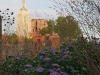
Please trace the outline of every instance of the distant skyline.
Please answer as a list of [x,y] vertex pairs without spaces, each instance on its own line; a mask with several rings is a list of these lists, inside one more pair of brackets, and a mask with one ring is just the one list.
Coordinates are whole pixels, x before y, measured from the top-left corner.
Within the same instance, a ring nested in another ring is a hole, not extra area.
[[[57,15],[56,16],[56,11],[51,8],[48,8],[53,6],[53,2],[52,2],[49,0],[25,0],[26,2],[26,7],[30,13],[30,16],[33,18],[46,18],[44,19],[49,18],[51,17],[47,17],[46,14],[51,15],[53,15],[54,19]],[[10,1],[6,0],[0,0],[0,10],[3,11],[7,8],[9,8],[11,12],[14,12],[14,16],[16,17],[19,10],[20,10],[22,2],[22,0],[8,0]]]
[[[32,20],[33,18],[35,19],[39,18],[37,19],[52,19],[52,18],[53,16],[53,19],[56,18],[57,18],[56,11],[51,8],[48,8],[53,6],[53,2],[52,2],[49,0],[25,0],[26,2],[26,7],[30,14]],[[21,8],[22,2],[22,0],[0,0],[0,10],[3,11],[5,11],[8,7],[10,10],[8,11],[13,12],[14,12],[14,15],[13,15],[15,18],[16,19],[18,12]],[[16,21],[15,19],[15,24],[11,26],[10,25],[11,32],[15,32],[16,30]],[[5,29],[4,24],[2,29],[3,33],[5,32],[3,30]],[[50,15],[54,15],[52,16]],[[47,16],[48,15],[50,16]]]

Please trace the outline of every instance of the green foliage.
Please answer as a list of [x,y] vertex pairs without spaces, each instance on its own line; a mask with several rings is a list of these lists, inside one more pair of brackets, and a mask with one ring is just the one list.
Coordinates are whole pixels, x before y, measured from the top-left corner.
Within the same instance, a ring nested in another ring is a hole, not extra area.
[[71,39],[76,38],[82,33],[80,29],[77,21],[75,20],[73,16],[69,16],[63,17],[64,16],[60,17],[62,16],[58,17],[58,19],[56,21],[56,32],[58,32],[62,40],[63,39],[66,37],[69,37]]
[[33,39],[31,38],[24,38],[25,43],[32,43],[33,41]]
[[18,38],[16,34],[13,34],[5,36],[9,39],[7,40],[9,44],[14,45],[14,44],[18,44]]
[[42,28],[44,29],[40,30],[40,33],[43,35],[48,34],[52,34],[53,30],[54,26],[53,28],[54,24],[54,21],[52,20],[48,20],[47,23],[48,23],[48,27],[46,28]]
[[[63,43],[62,44],[60,47],[54,50],[55,49],[49,48],[46,49],[42,52],[38,53],[35,57],[31,58],[28,58],[25,54],[21,56],[14,57],[8,56],[10,57],[6,59],[3,63],[0,68],[1,70],[0,74],[4,73],[3,74],[5,73],[15,75],[49,75],[53,72],[55,72],[59,73],[58,75],[63,75],[63,74],[59,74],[62,72],[66,72],[68,74],[64,74],[65,75],[94,75],[98,75],[100,74],[100,70],[99,72],[100,66],[100,60],[99,62],[100,56],[100,43],[98,43],[96,39],[93,38],[91,41],[87,41],[87,39],[83,37],[78,38],[76,41],[71,41],[69,44]],[[40,70],[44,69],[44,70],[40,72],[35,68],[37,68],[40,67]],[[52,65],[56,64],[56,66],[54,66]],[[52,70],[52,72],[50,72],[48,71]],[[97,74],[97,70],[98,72],[99,74]]]
[[72,38],[76,39],[79,35],[83,34],[82,33],[77,21],[75,20],[73,16],[67,16],[65,17],[61,16],[57,18],[56,21],[50,20],[48,22],[48,27],[46,28],[42,28],[44,29],[40,30],[40,33],[44,35],[45,34],[52,34],[54,32],[59,34],[61,39],[63,39],[67,37],[71,38],[69,39],[74,39]]
[[47,28],[43,28],[43,29],[39,31],[42,35],[48,34],[47,33]]

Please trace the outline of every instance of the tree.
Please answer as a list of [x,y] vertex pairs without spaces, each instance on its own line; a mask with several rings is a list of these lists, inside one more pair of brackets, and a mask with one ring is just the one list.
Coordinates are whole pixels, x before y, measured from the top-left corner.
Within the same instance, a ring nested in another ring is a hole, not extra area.
[[70,39],[74,39],[77,38],[81,33],[82,35],[82,33],[79,27],[78,23],[74,18],[73,16],[69,16],[63,17],[65,16],[61,16],[57,18],[59,19],[56,20],[55,32],[59,33],[59,34],[62,40],[63,39],[67,37],[69,37]]
[[49,20],[48,23],[48,27],[46,28],[42,28],[44,29],[40,30],[40,32],[42,35],[47,34],[52,34],[54,31],[54,33],[58,33],[60,37],[62,40],[67,37],[69,37],[71,39],[76,38],[82,33],[79,27],[78,23],[73,16],[69,16],[63,17],[65,16],[59,16],[55,21],[53,20]]
[[48,20],[47,23],[48,23],[48,27],[44,28],[41,30],[40,31],[41,34],[43,35],[48,34],[52,34],[54,30],[53,27],[54,29],[53,25],[54,27],[54,21],[52,20]]
[[[84,40],[87,40],[87,39],[88,38],[89,41],[90,39],[91,41],[91,35],[95,37],[95,36],[99,35],[100,37],[100,0],[52,0],[56,3],[53,8],[54,9],[61,15],[65,15],[63,16],[70,14],[68,15],[72,15],[77,19],[85,34],[88,37],[87,38],[82,37],[81,38],[80,37],[81,41],[79,39],[78,43],[79,41],[79,46],[80,44],[79,48],[78,47],[77,43],[76,45],[77,46],[75,47],[80,50],[78,51],[77,49],[76,51],[74,52],[78,54],[75,55],[81,58],[82,58],[83,62],[87,61],[85,59],[84,61],[83,54],[82,56],[79,52],[81,49],[79,49],[80,48],[84,49],[83,50],[85,51],[80,52],[86,54],[84,55],[85,57],[88,61],[86,64],[83,64],[87,66],[88,71],[90,75],[99,75],[100,73],[100,64],[99,67],[97,63],[96,63],[99,59],[100,58],[96,58],[98,57],[93,55],[98,55],[98,54],[97,48],[96,51],[91,48],[92,47],[94,46],[92,45],[90,45],[95,43],[91,42],[93,43],[89,43],[91,44],[87,43],[87,41],[85,42]],[[94,38],[95,42],[97,42],[96,38],[95,40]],[[97,43],[96,45],[93,47],[97,47]],[[81,46],[83,46],[84,45],[85,47],[82,48]],[[88,49],[88,46],[92,46],[90,47]],[[93,54],[95,53],[93,51],[97,52],[97,53]],[[84,43],[82,44],[81,45],[80,43]],[[85,44],[89,44],[89,45],[87,45]],[[86,49],[85,48],[86,46]]]
[[57,11],[58,14],[61,15],[66,16],[67,15],[71,15],[75,17],[79,23],[81,27],[83,32],[84,32],[84,36],[85,34],[89,40],[92,34],[92,36],[96,36],[99,35],[100,37],[100,0],[53,0],[54,4],[55,2],[54,7],[50,7]]
[[10,12],[8,8],[4,11],[1,11],[0,9],[0,16],[2,17],[2,21],[3,33],[9,35],[11,35],[13,33],[12,29],[13,31],[13,26],[15,22],[14,12]]
[[[15,18],[14,17],[12,17],[14,13],[13,12],[9,12],[9,9],[7,8],[5,11],[2,11],[0,10],[0,20],[2,20],[2,23],[1,23],[2,26],[1,27],[4,27],[4,29],[3,29],[6,34],[8,34],[8,35],[10,34],[10,26],[12,26],[14,24]],[[1,46],[0,46],[0,63],[2,59],[1,55],[2,56],[2,41],[3,41],[3,38],[2,37],[0,38],[0,44],[1,44]],[[1,30],[1,35],[2,35],[2,30]],[[4,25],[4,26],[3,26]]]

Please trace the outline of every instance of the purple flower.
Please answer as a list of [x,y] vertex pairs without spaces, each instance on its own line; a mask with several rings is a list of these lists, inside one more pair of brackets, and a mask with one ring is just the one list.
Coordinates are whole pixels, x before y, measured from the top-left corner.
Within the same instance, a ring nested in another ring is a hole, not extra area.
[[75,70],[73,66],[70,66],[71,72],[79,72]]
[[57,71],[57,69],[55,68],[47,70],[51,73],[55,71]]
[[17,56],[16,59],[19,60],[20,58],[21,57]]
[[47,62],[51,61],[51,58],[47,57],[46,57],[42,60],[47,61],[49,61]]
[[61,62],[61,59],[56,60],[59,62]]
[[100,51],[100,48],[98,48],[98,51]]
[[9,68],[13,65],[11,64],[7,66],[9,67]]
[[43,59],[43,56],[40,56],[40,59]]
[[63,58],[67,58],[67,56],[65,55],[63,56],[61,57]]
[[68,56],[69,59],[73,57],[72,56]]
[[52,69],[49,69],[50,75],[69,75],[65,72],[61,71],[61,69],[59,68],[56,69],[56,68]]
[[70,47],[72,46],[67,46],[68,49],[72,48]]
[[74,67],[72,66],[68,67],[72,70],[74,70]]
[[21,71],[23,72],[27,72],[29,70],[25,69],[23,70]]
[[30,64],[26,64],[25,67],[27,68],[31,68],[34,67]]
[[62,71],[58,74],[61,75],[68,75],[66,72],[62,72]]
[[79,71],[73,70],[70,72],[77,72]]
[[55,71],[52,69],[47,70],[51,73]]
[[24,55],[23,53],[22,58],[26,58],[27,57],[25,53]]
[[62,70],[59,68],[57,68],[56,71],[59,72]]
[[39,72],[43,72],[44,70],[45,69],[40,67],[35,69],[37,70],[35,71]]
[[50,75],[59,75],[59,73],[55,71],[53,72],[51,72]]
[[53,51],[53,55],[57,55],[61,54],[61,51]]
[[51,65],[57,68],[59,68],[61,66],[57,64],[53,64]]
[[47,48],[48,51],[52,51],[52,48]]
[[77,58],[78,61],[80,61],[80,58]]
[[46,53],[44,52],[39,52],[40,55],[44,55]]

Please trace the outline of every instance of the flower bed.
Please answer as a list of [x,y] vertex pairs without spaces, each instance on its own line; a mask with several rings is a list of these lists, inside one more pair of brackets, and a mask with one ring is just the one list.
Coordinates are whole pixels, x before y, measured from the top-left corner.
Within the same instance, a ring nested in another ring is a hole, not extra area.
[[[6,59],[2,65],[1,69],[3,72],[3,73],[5,72],[10,75],[10,74],[13,75],[91,75],[95,74],[94,70],[95,71],[92,67],[90,59],[91,57],[92,59],[93,60],[95,65],[99,67],[96,67],[99,69],[100,64],[98,60],[100,51],[98,46],[95,44],[94,45],[94,41],[87,42],[87,40],[83,38],[79,38],[78,40],[73,42],[72,40],[69,44],[63,43],[62,44],[60,47],[55,50],[51,48],[49,48],[45,50],[43,51],[45,52],[40,52],[33,58],[29,58],[24,56],[20,57],[19,56],[15,57],[10,57]],[[88,52],[90,53],[92,54],[88,54]],[[97,43],[96,40],[95,43]],[[97,57],[94,56],[96,55]],[[95,58],[92,58],[93,57]]]

